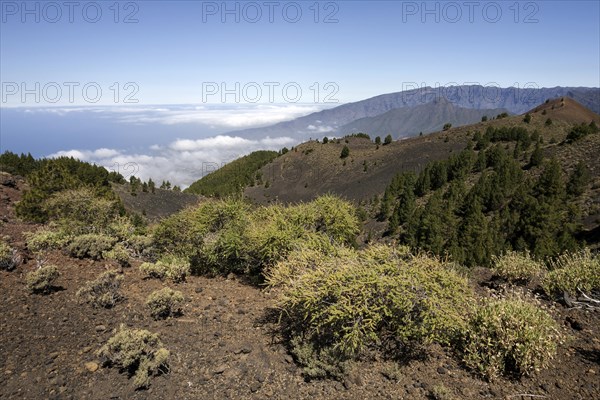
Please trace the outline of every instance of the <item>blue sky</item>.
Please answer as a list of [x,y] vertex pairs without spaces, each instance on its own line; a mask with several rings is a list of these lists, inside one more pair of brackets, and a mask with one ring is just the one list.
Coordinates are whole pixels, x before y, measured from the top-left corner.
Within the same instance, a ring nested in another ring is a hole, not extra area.
[[458,1],[454,2],[370,1],[234,1],[76,1],[0,1],[0,68],[1,92],[0,151],[32,152],[36,156],[67,154],[103,164],[138,162],[141,177],[172,176],[171,180],[185,185],[197,178],[202,162],[225,162],[257,148],[280,148],[294,143],[294,138],[236,138],[222,134],[238,129],[275,123],[343,103],[419,86],[446,86],[475,83],[505,87],[600,86],[600,1]]
[[[127,82],[135,83],[139,90],[132,98],[144,104],[221,103],[220,93],[202,98],[204,82],[224,83],[230,89],[253,82],[258,83],[263,91],[258,102],[270,102],[263,82],[277,82],[274,101],[284,101],[281,88],[287,83],[297,83],[303,91],[302,102],[314,102],[315,89],[309,89],[315,81],[320,87],[318,102],[334,89],[324,90],[326,82],[336,83],[338,91],[332,98],[341,102],[354,101],[383,93],[402,90],[403,83],[438,84],[477,82],[483,84],[494,82],[501,86],[522,85],[532,82],[540,86],[598,86],[600,65],[599,1],[552,1],[518,2],[472,2],[410,2],[396,1],[272,2],[273,22],[269,22],[269,7],[265,2],[214,2],[192,1],[148,1],[120,2],[117,8],[114,1],[84,2],[73,8],[72,24],[67,3],[59,1],[51,7],[42,2],[12,2],[2,0],[1,57],[2,81],[29,84],[55,82],[61,84],[64,93],[59,103],[69,100],[62,82],[78,82],[81,86],[74,89],[74,104],[87,104],[80,87],[89,82],[99,83],[103,93],[99,103],[115,103],[113,83],[117,82],[121,92],[117,104],[122,103],[124,95],[134,91],[134,87],[123,88]],[[1,105],[19,105],[21,96],[11,94]],[[298,6],[303,14],[293,24]],[[235,103],[234,95],[228,95],[226,102]],[[40,12],[28,14],[26,9],[35,10],[36,4]],[[102,12],[96,23],[87,22],[96,19],[98,9]],[[56,18],[56,9],[61,9],[62,17]],[[224,15],[225,7],[235,12]],[[34,103],[34,96],[28,96],[28,103]],[[262,17],[255,18],[258,8]]]

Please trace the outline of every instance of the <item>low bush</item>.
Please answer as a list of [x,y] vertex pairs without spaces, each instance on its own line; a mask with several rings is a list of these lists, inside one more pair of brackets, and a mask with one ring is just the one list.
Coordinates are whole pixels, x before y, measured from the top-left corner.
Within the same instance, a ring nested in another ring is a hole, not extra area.
[[108,260],[113,260],[117,262],[124,267],[129,266],[129,253],[125,247],[122,243],[118,243],[110,250],[102,252],[102,258]]
[[119,214],[119,206],[118,201],[99,196],[94,189],[88,188],[79,188],[60,191],[55,193],[43,203],[43,210],[51,219],[56,221],[64,230],[75,235],[94,233],[106,232],[107,227],[117,219]]
[[104,252],[111,250],[117,241],[117,239],[103,234],[85,234],[73,238],[71,242],[67,247],[68,250],[71,256],[79,258],[84,258],[88,257],[97,260],[101,259]]
[[208,233],[221,231],[232,223],[243,225],[247,220],[249,206],[241,201],[230,199],[229,200],[207,201],[195,208],[189,208],[162,220],[157,226],[154,231],[155,242],[159,250],[164,253],[171,253],[190,258],[198,254],[203,245],[205,237]]
[[528,252],[521,253],[510,251],[500,256],[492,256],[493,265],[492,269],[500,276],[510,282],[527,282],[541,275],[545,268],[543,264],[533,259]]
[[146,262],[140,265],[140,271],[148,276],[148,277],[160,279],[169,279],[176,283],[185,281],[186,277],[190,274],[190,263],[185,259],[181,257],[171,255],[163,256],[163,257],[155,263]]
[[163,347],[158,335],[145,330],[127,329],[122,325],[119,331],[112,337],[108,341],[97,353],[99,357],[103,360],[103,364],[107,366],[114,366],[124,371],[128,371],[130,375],[134,377],[134,385],[138,388],[143,388],[148,387],[150,381],[150,377],[155,374],[166,371],[168,358],[170,354],[168,350]]
[[127,248],[131,250],[135,256],[140,257],[144,257],[153,258],[155,254],[156,250],[154,247],[154,241],[153,237],[144,235],[132,235],[127,239],[126,244]]
[[35,253],[44,252],[50,250],[58,250],[64,248],[70,240],[70,236],[63,231],[58,229],[42,228],[34,232],[28,232],[24,233],[26,240],[27,248]]
[[7,271],[13,270],[17,266],[19,261],[16,250],[7,244],[0,240],[0,269],[9,270]]
[[111,308],[124,297],[120,294],[120,285],[124,277],[117,272],[118,271],[110,270],[99,275],[98,278],[92,281],[88,281],[84,286],[77,291],[77,296],[95,307]]
[[118,239],[120,241],[127,241],[130,237],[134,235],[136,229],[129,217],[125,216],[120,216],[114,218],[107,226],[106,230],[107,234]]
[[175,291],[169,288],[165,288],[152,292],[147,299],[146,304],[150,310],[152,317],[156,319],[164,319],[181,313],[181,306],[184,301],[184,295],[179,291]]
[[47,267],[42,267],[34,271],[30,272],[26,275],[26,285],[28,290],[33,293],[42,293],[47,294],[52,290],[54,281],[60,276],[57,266],[45,266]]
[[300,250],[276,265],[266,275],[268,285],[281,289],[278,304],[282,311],[283,328],[291,337],[300,336],[305,342],[314,344],[320,349],[327,347],[335,349],[340,359],[356,357],[366,347],[382,348],[390,345],[405,350],[417,344],[435,341],[446,345],[459,338],[466,324],[464,316],[468,314],[472,294],[466,279],[449,269],[440,260],[422,255],[411,256],[387,246],[379,245],[360,252],[348,249],[339,249],[330,255],[311,250]]
[[154,234],[159,251],[186,257],[191,261],[194,272],[204,274],[226,274],[231,272],[258,275],[267,267],[282,259],[291,251],[297,248],[314,246],[318,248],[326,248],[335,243],[353,245],[359,230],[360,224],[353,205],[334,196],[327,195],[308,203],[287,207],[276,205],[258,208],[251,211],[248,205],[238,200],[207,201],[195,209],[189,209],[163,220],[155,230]]
[[580,252],[563,254],[550,264],[551,271],[546,275],[542,283],[543,290],[550,296],[560,295],[565,292],[571,295],[576,295],[579,290],[588,294],[595,290],[600,290],[600,257],[591,253],[589,248]]
[[537,305],[516,297],[505,299],[491,299],[486,302],[474,312],[465,331],[463,346],[463,360],[466,365],[483,376],[489,379],[502,375],[520,376],[547,367],[554,356],[561,337],[558,325],[549,314]]
[[290,252],[300,248],[311,248],[329,252],[333,247],[331,242],[325,234],[316,232],[308,216],[304,211],[306,207],[302,205],[285,208],[279,205],[258,208],[253,215],[252,223],[246,232],[247,239],[245,245],[248,256],[248,272],[259,273],[281,260],[285,259]]

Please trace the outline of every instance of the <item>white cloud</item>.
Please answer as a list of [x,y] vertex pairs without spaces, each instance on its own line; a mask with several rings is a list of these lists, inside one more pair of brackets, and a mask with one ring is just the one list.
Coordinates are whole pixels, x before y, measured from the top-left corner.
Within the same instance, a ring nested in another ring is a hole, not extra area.
[[52,158],[57,157],[71,157],[85,161],[91,161],[95,159],[103,159],[108,158],[115,157],[121,154],[120,151],[113,149],[101,148],[93,151],[81,150],[76,150],[60,151],[55,153],[48,156]]
[[335,130],[336,129],[330,126],[316,126],[311,124],[307,126],[307,129],[310,131],[318,133],[324,133],[331,132]]
[[179,139],[169,145],[170,148],[177,151],[193,151],[213,149],[240,148],[249,145],[252,141],[238,137],[219,135],[215,137],[195,140],[185,140]]

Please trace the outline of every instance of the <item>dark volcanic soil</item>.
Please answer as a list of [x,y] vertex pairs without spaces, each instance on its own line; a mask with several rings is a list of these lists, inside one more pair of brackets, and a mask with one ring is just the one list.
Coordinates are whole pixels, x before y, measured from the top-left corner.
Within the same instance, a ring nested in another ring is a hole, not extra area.
[[[600,312],[567,309],[557,304],[553,312],[556,318],[564,324],[570,340],[562,346],[552,368],[518,381],[500,380],[490,383],[484,382],[467,371],[447,352],[435,346],[428,349],[426,358],[399,365],[380,359],[358,361],[344,383],[330,380],[306,382],[276,334],[276,324],[269,311],[274,303],[274,294],[244,283],[236,277],[210,279],[196,276],[179,285],[144,279],[138,270],[139,260],[133,261],[133,267],[124,269],[123,292],[127,299],[112,309],[95,309],[88,305],[78,303],[75,293],[83,284],[111,266],[105,263],[73,259],[55,251],[48,256],[47,263],[58,265],[61,275],[57,283],[60,289],[47,296],[29,294],[24,285],[25,274],[35,268],[35,260],[29,260],[12,272],[0,271],[0,355],[0,398],[13,399],[280,399],[428,399],[435,386],[444,385],[455,399],[600,399]],[[100,366],[95,352],[121,324],[159,333],[165,347],[171,351],[170,372],[152,379],[149,390],[136,390],[126,373]],[[0,185],[0,233],[27,258],[21,232],[36,229],[35,225],[22,224],[15,219],[12,205],[20,196],[20,190]],[[186,301],[182,316],[164,321],[154,321],[144,305],[147,294],[163,286],[170,286],[185,293]]]

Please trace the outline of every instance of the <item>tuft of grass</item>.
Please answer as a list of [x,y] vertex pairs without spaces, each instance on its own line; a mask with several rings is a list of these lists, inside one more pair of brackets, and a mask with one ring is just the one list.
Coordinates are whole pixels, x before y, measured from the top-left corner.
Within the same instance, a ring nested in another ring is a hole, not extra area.
[[493,264],[492,269],[500,276],[510,282],[528,282],[535,278],[540,276],[545,270],[544,264],[533,259],[528,252],[522,253],[511,251],[509,251],[500,256],[493,256],[492,259]]
[[572,295],[576,295],[579,290],[589,294],[591,291],[600,289],[600,257],[591,253],[590,249],[586,249],[582,251],[573,253],[565,253],[552,262],[550,266],[551,271],[547,274],[542,282],[542,286],[544,290],[548,295],[553,296],[561,294],[565,292]]
[[298,363],[302,368],[302,374],[309,379],[316,379],[331,378],[341,380],[347,373],[349,366],[348,357],[332,347],[326,346],[320,346],[313,341],[308,341],[297,335],[290,340],[290,351]]
[[431,390],[431,398],[434,400],[452,400],[456,398],[453,393],[452,390],[442,384],[437,384],[439,385],[434,385]]

